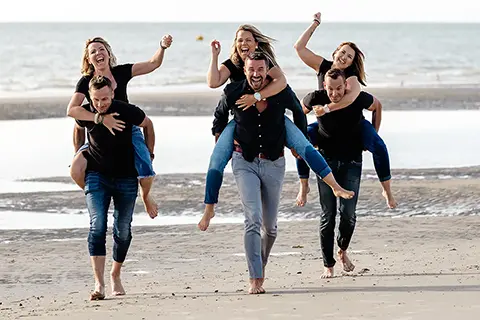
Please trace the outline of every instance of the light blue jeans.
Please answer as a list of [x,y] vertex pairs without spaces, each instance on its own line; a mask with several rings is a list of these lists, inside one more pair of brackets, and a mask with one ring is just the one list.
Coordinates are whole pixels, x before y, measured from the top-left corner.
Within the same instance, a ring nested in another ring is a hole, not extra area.
[[[139,179],[156,176],[155,174],[150,156],[150,153],[147,147],[142,133],[140,127],[136,126],[132,126],[132,143],[134,148],[135,156],[135,166],[138,173],[138,177]],[[87,149],[89,145],[89,142],[87,142],[77,151],[76,155],[77,154]]]
[[[204,204],[214,204],[218,202],[218,197],[222,182],[224,169],[232,156],[234,135],[236,124],[232,119],[225,128],[218,139],[211,156],[206,179],[205,199]],[[286,143],[287,147],[295,150],[315,173],[322,178],[331,173],[331,170],[323,157],[313,146],[305,136],[289,118],[285,115]]]
[[281,157],[274,161],[264,159],[256,158],[251,162],[245,160],[240,152],[234,152],[232,156],[232,168],[236,183],[238,187],[245,216],[245,228],[244,243],[250,279],[263,278],[263,269],[266,264],[277,235],[277,218],[280,199],[285,172],[285,158]]

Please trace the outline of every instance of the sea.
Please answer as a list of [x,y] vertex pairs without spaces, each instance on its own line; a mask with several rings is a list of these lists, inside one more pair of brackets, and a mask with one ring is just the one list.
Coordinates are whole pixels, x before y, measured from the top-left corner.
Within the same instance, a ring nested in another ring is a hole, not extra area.
[[[196,91],[209,90],[206,84],[206,76],[211,55],[210,43],[214,38],[221,42],[220,62],[228,58],[239,23],[5,23],[0,25],[0,97],[51,96],[71,93],[80,76],[81,61],[85,40],[97,36],[104,37],[111,45],[119,63],[131,63],[148,60],[157,49],[163,34],[171,34],[174,40],[172,46],[167,50],[163,64],[159,70],[148,75],[133,79],[129,85],[129,92]],[[328,59],[339,44],[344,41],[354,41],[365,54],[368,86],[373,87],[424,87],[459,86],[478,87],[480,83],[480,43],[476,40],[480,32],[480,24],[390,23],[322,23],[311,38],[308,48]],[[293,46],[298,37],[308,27],[308,23],[253,23],[264,33],[276,39],[274,45],[279,63],[285,73],[289,83],[295,89],[310,89],[316,87],[316,80],[311,69],[304,65],[296,55]]]

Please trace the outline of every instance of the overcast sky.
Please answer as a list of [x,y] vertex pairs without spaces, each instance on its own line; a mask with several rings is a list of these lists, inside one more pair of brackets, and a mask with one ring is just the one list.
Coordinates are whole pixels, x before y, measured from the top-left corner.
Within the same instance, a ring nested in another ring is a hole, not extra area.
[[243,1],[229,0],[225,1],[213,0],[158,0],[154,1],[144,0],[104,0],[90,1],[56,0],[6,0],[0,11],[0,22],[29,21],[37,21],[48,22],[52,21],[71,22],[86,21],[107,22],[112,21],[131,22],[223,22],[227,21],[240,22],[268,21],[273,22],[299,22],[311,19],[312,14],[318,11],[322,12],[324,21],[399,22],[480,22],[480,1],[470,0],[442,1],[428,0],[342,0],[293,0],[257,0]]

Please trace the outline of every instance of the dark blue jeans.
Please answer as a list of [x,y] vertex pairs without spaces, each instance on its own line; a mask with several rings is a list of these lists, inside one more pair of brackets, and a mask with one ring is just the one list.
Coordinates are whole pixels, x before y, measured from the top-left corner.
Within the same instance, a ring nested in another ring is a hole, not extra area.
[[[330,167],[335,178],[341,187],[355,192],[355,196],[350,200],[339,198],[339,206],[340,220],[339,229],[337,237],[337,245],[343,250],[347,250],[355,228],[356,220],[356,206],[358,199],[360,185],[362,166],[361,155],[357,161],[342,161],[335,159],[325,158]],[[337,208],[337,199],[333,193],[331,188],[322,180],[317,177],[317,181],[322,211],[320,225],[320,241],[324,265],[326,267],[331,267],[335,266],[334,251],[335,223]]]
[[[360,122],[364,148],[372,153],[374,165],[376,172],[380,182],[386,181],[391,179],[389,156],[387,148],[384,142],[370,122],[364,119]],[[321,144],[318,135],[318,123],[315,122],[308,125],[308,132],[312,145],[317,145]],[[310,169],[303,159],[297,159],[297,168],[300,178],[309,178]]]
[[90,215],[90,229],[88,237],[88,245],[90,256],[106,256],[106,239],[108,210],[112,199],[114,203],[114,210],[113,237],[114,241],[113,250],[113,260],[120,263],[124,262],[126,256],[132,239],[131,230],[131,225],[138,189],[138,181],[136,177],[126,178],[111,178],[96,172],[88,171],[86,177],[86,182],[85,191],[87,207]]

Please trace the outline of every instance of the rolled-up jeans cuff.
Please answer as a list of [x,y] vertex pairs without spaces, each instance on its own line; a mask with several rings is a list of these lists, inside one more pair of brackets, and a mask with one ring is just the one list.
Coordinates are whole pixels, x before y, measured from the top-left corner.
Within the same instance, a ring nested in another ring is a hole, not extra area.
[[386,181],[391,180],[391,175],[389,175],[385,177],[379,177],[379,181],[381,182],[385,182]]
[[331,168],[329,167],[327,167],[320,172],[320,176],[322,179],[326,177],[326,176],[332,172]]

